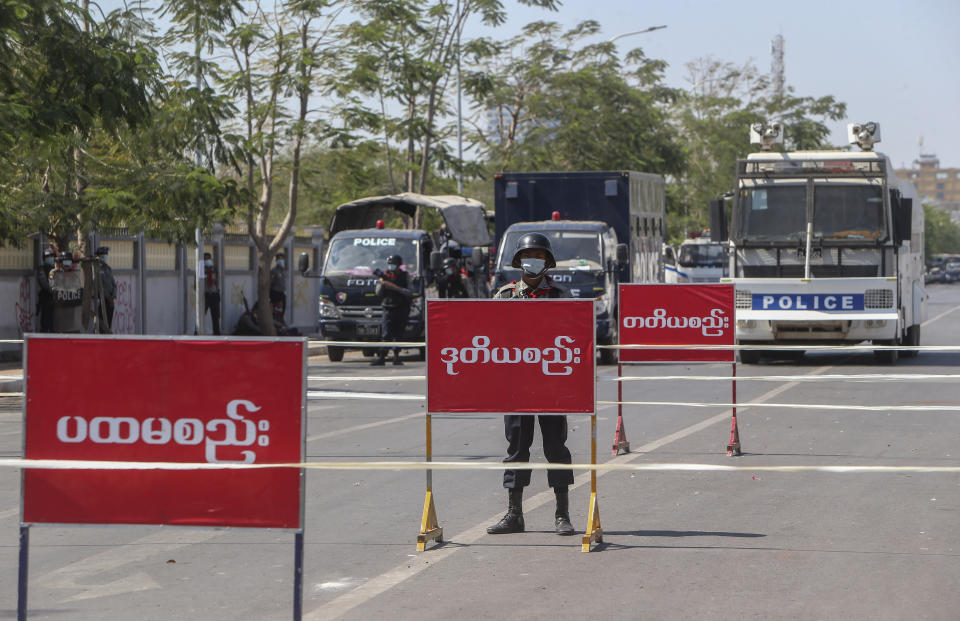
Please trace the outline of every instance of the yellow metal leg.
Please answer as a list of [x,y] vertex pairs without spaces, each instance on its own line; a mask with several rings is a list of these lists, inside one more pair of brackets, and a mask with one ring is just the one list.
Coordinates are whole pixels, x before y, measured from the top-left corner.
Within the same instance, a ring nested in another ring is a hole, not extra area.
[[438,542],[442,542],[443,529],[439,525],[431,489],[427,489],[426,493],[420,531],[417,538],[417,551],[421,552],[425,550],[426,541],[435,540]]
[[[591,485],[590,504],[588,512],[588,519],[585,533],[582,538],[582,552],[590,552],[590,547],[593,542],[602,543],[602,528],[600,522],[597,492],[596,470],[591,470]],[[591,415],[591,464],[596,465],[596,414]]]
[[602,537],[603,533],[600,521],[597,495],[594,490],[591,494],[586,531],[582,538],[582,552],[590,552],[592,543],[602,543]]

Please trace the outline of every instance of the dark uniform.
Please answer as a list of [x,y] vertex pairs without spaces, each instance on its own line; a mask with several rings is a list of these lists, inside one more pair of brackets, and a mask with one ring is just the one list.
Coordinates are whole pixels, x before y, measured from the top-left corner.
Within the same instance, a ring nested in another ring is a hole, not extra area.
[[449,258],[444,260],[444,269],[437,278],[438,292],[439,297],[444,298],[466,298],[470,297],[465,284],[465,276],[457,265],[455,259]]
[[[388,270],[382,274],[381,279],[396,285],[401,291],[385,286],[380,287],[382,312],[381,321],[381,340],[385,342],[392,341],[402,341],[410,310],[412,293],[408,288],[408,274],[399,268],[403,265],[402,258],[398,255],[393,255],[388,260]],[[375,360],[371,363],[378,366],[384,364],[387,353],[387,348],[379,348]],[[394,348],[394,365],[403,364],[399,358],[400,348]]]
[[220,305],[221,301],[218,274],[210,253],[204,253],[204,273],[205,277],[204,288],[205,314],[208,310],[211,315],[212,329],[214,335],[220,335]]
[[285,256],[282,252],[277,254],[275,267],[270,270],[270,279],[269,296],[270,302],[279,307],[282,314],[286,313],[286,281]]
[[103,315],[108,329],[112,334],[112,324],[115,308],[115,303],[117,292],[117,285],[111,267],[107,262],[109,247],[97,247],[95,254],[100,259],[98,263],[103,303]]
[[43,253],[43,263],[37,270],[36,276],[38,288],[38,295],[37,314],[40,322],[39,331],[43,333],[53,333],[54,319],[54,294],[51,285],[51,272],[54,267],[56,255],[52,249],[45,249]]
[[[504,415],[505,434],[508,444],[506,462],[529,462],[530,450],[534,437],[534,415],[514,415]],[[567,420],[565,415],[537,415],[543,441],[544,455],[549,463],[572,463],[571,455],[565,444],[567,437]],[[494,295],[493,299],[534,299],[571,298],[570,293],[562,287],[553,283],[549,276],[545,276],[536,289],[532,289],[523,281],[515,281],[501,287]],[[529,486],[531,479],[531,469],[509,470],[504,471],[503,486],[508,489]],[[566,487],[574,482],[573,470],[547,470],[548,485],[553,488]]]
[[[565,298],[571,297],[567,290],[553,283],[546,270],[556,266],[549,240],[543,234],[529,233],[519,238],[511,266],[522,269],[527,278],[537,283],[533,287],[522,279],[503,286],[494,294],[493,299],[510,300]],[[530,484],[531,469],[509,469],[504,472],[503,485],[508,491],[508,512],[499,522],[486,529],[489,534],[498,534],[523,532],[525,528],[522,511],[523,488]],[[505,435],[508,445],[505,463],[529,462],[534,433],[534,416],[509,414],[504,416]],[[544,454],[549,463],[572,463],[571,455],[565,444],[567,436],[567,421],[565,415],[537,415],[543,439]],[[556,499],[555,528],[557,535],[571,535],[575,533],[569,518],[568,486],[575,481],[571,470],[547,470],[548,485],[554,489]]]

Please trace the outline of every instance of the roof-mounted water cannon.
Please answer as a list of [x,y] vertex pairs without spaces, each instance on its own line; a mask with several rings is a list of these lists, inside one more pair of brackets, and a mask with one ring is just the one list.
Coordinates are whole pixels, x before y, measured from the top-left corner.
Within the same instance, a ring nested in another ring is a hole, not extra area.
[[874,144],[881,141],[880,125],[875,122],[867,122],[865,123],[854,123],[848,124],[848,140],[850,144],[857,144],[863,151],[872,151]]
[[784,140],[783,123],[775,122],[767,123],[760,122],[751,124],[750,129],[750,142],[761,146],[761,151],[772,151],[775,144],[782,144]]

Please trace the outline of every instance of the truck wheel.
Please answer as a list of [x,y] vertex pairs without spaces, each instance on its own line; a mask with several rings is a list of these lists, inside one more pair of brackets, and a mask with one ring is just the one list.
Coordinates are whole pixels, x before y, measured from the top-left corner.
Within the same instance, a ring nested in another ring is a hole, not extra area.
[[[876,361],[885,364],[895,364],[898,359],[899,350],[892,349],[888,350],[874,350],[874,357]],[[894,339],[892,340],[874,341],[874,345],[883,345],[894,346],[900,344],[900,339]]]
[[344,351],[343,347],[335,346],[327,346],[327,353],[328,357],[331,362],[338,362],[342,361],[344,355]]
[[610,365],[617,364],[618,355],[617,354],[617,350],[613,349],[603,348],[599,350],[600,354],[600,365]]
[[739,355],[741,364],[756,364],[760,361],[761,353],[759,350],[740,350]]
[[426,348],[418,348],[417,351],[417,358],[415,358],[419,361],[425,361],[426,357]]
[[377,351],[373,348],[364,348],[362,351],[364,357],[371,357],[375,355]]
[[[908,327],[904,341],[904,345],[914,347],[920,345],[920,325],[919,324]],[[903,357],[916,357],[920,353],[916,350],[902,351]]]

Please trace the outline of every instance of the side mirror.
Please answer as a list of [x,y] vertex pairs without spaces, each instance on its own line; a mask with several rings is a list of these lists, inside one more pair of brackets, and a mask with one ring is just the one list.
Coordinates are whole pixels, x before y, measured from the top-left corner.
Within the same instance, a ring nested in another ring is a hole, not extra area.
[[662,253],[663,257],[663,261],[665,265],[674,266],[676,265],[675,253],[672,247],[665,244]]
[[711,241],[728,241],[728,236],[727,224],[724,201],[721,199],[710,201],[709,206]]
[[912,237],[912,199],[908,198],[901,198],[893,203],[893,232],[894,244],[898,246]]
[[430,254],[430,265],[431,269],[435,272],[439,272],[442,268],[443,262],[444,257],[442,252],[438,251],[432,251]]
[[298,270],[301,274],[305,274],[309,270],[310,258],[308,253],[303,252],[299,255],[298,262]]
[[627,264],[629,260],[629,249],[627,244],[623,243],[618,243],[615,249],[616,261],[620,266]]

